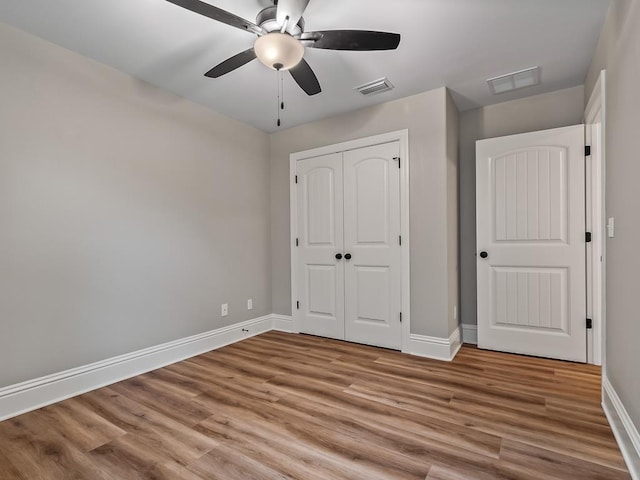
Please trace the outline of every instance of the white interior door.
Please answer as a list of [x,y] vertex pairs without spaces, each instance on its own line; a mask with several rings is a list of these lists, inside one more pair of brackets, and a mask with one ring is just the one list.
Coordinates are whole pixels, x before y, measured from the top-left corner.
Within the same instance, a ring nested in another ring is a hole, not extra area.
[[584,362],[586,358],[585,222],[585,182],[584,125],[484,140],[477,142],[477,244],[478,300],[478,346],[482,348]]
[[296,307],[301,332],[390,348],[400,349],[402,344],[401,311],[400,182],[398,157],[400,147],[398,141],[389,143],[306,159],[298,160],[296,164],[297,188],[297,227],[296,270],[298,299]]
[[301,332],[344,340],[344,261],[336,259],[336,255],[344,253],[343,232],[343,175],[342,154],[333,154],[319,157],[297,161],[297,209],[298,215],[297,280],[299,284],[299,300],[298,311]]
[[345,340],[391,348],[400,349],[402,337],[401,324],[401,268],[400,225],[399,146],[397,142],[344,152],[344,217],[345,273]]

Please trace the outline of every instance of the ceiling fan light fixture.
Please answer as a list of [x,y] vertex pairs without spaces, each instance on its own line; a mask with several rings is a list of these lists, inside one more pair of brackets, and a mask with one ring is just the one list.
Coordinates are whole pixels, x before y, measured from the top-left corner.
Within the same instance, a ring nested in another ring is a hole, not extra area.
[[259,37],[254,44],[254,51],[258,59],[266,66],[274,70],[288,70],[296,66],[302,59],[304,55],[304,47],[300,41],[286,33],[273,32]]

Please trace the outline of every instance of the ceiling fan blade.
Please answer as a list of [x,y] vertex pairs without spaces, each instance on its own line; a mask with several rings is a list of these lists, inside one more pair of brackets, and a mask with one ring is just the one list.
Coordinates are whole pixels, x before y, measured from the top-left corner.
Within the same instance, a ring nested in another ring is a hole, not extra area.
[[302,34],[299,39],[308,47],[315,48],[337,50],[366,51],[385,50],[393,50],[397,48],[400,42],[401,38],[400,34],[374,31],[354,30],[332,30],[328,31],[308,32]]
[[279,0],[277,4],[277,21],[278,25],[283,26],[287,17],[289,17],[286,30],[291,32],[302,16],[310,0]]
[[211,78],[218,78],[248,63],[256,58],[256,55],[252,47],[251,48],[227,59],[213,68],[204,75]]
[[255,24],[231,13],[198,0],[166,0],[169,2],[181,7],[220,22],[255,34],[261,34],[265,33],[262,28]]
[[318,80],[315,74],[307,62],[303,58],[298,65],[289,70],[293,78],[300,87],[310,96],[318,94],[322,91]]

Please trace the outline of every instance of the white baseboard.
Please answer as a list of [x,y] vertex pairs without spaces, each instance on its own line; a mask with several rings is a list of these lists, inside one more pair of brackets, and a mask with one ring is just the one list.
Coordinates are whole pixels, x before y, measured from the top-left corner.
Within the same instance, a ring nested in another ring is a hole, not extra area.
[[404,349],[403,352],[419,356],[441,360],[450,361],[454,358],[461,346],[460,328],[456,328],[449,338],[434,337],[412,334],[411,333],[408,348]]
[[477,345],[477,325],[469,324],[461,324],[462,334],[462,342],[464,343]]
[[293,332],[293,321],[291,316],[287,316],[283,315],[274,314],[272,315],[273,323],[273,330],[291,333]]
[[607,377],[604,374],[602,379],[603,393],[603,400],[602,405],[605,413],[624,458],[631,476],[633,480],[640,480],[640,434],[631,419],[622,402]]
[[234,343],[245,338],[263,333],[274,329],[274,320],[272,314],[254,319],[123,355],[9,386],[0,389],[0,421],[28,412],[95,389],[109,385],[206,352]]

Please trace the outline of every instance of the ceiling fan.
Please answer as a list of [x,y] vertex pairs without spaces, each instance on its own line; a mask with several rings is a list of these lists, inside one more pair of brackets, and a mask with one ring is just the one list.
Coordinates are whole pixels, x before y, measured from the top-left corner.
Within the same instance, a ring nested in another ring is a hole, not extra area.
[[166,0],[171,3],[212,19],[259,36],[252,47],[220,63],[205,74],[206,77],[217,78],[230,72],[257,58],[266,66],[277,71],[289,71],[296,82],[308,95],[315,95],[321,92],[320,84],[314,72],[304,58],[305,47],[335,50],[366,51],[397,49],[401,36],[395,33],[359,30],[334,30],[310,32],[304,32],[305,23],[302,16],[310,0],[274,0],[274,4],[258,12],[255,24],[231,13],[199,0]]

